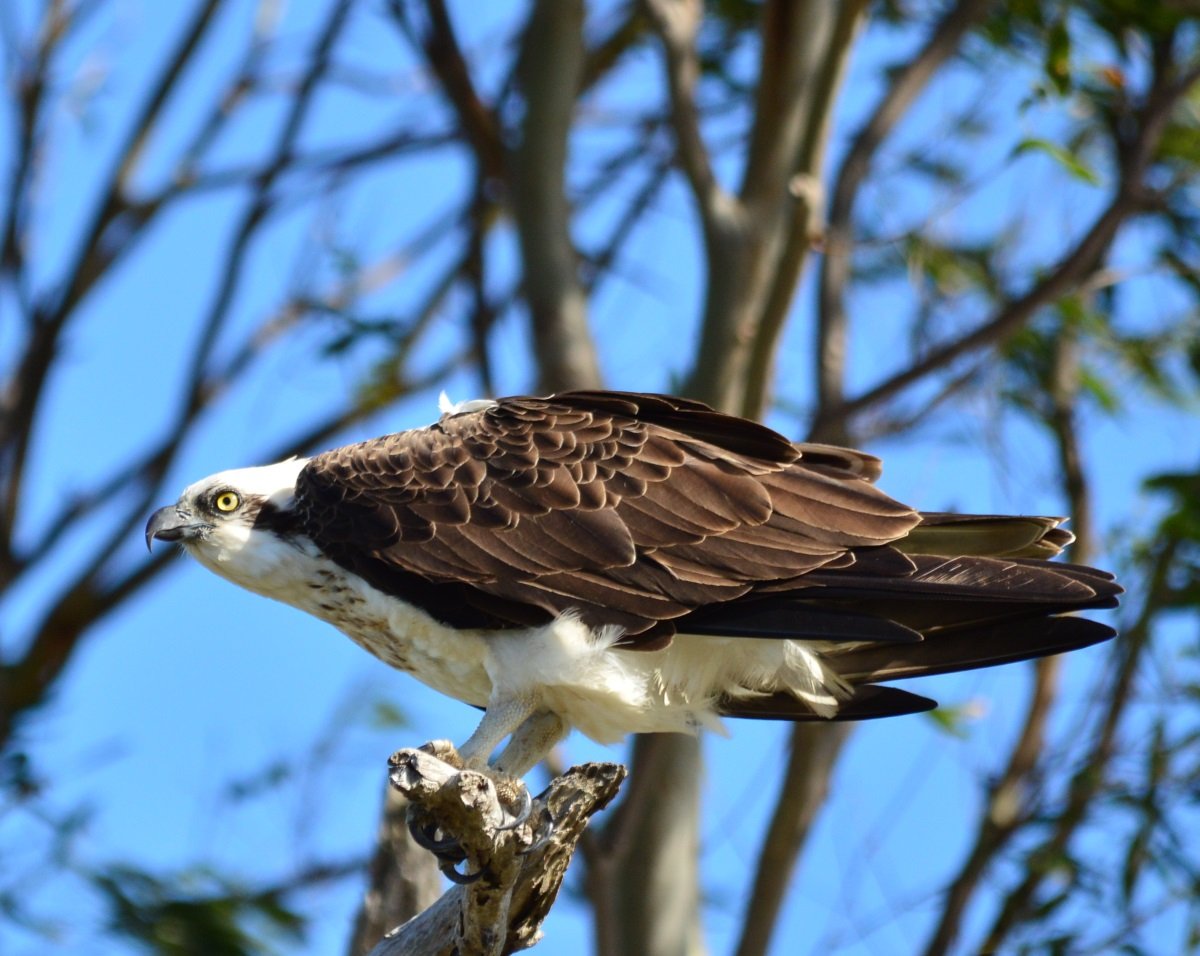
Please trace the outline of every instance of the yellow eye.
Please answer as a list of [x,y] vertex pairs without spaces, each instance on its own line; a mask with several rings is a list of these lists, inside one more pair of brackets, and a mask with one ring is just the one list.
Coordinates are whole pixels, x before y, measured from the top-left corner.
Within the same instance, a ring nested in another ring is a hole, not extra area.
[[231,491],[224,491],[217,495],[215,499],[215,505],[218,510],[225,513],[229,513],[235,511],[240,504],[240,500],[237,494]]

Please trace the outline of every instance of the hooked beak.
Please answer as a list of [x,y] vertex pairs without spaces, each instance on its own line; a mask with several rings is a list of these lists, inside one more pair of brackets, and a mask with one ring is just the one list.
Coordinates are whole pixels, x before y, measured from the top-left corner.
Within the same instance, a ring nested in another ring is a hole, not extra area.
[[156,539],[172,542],[196,537],[209,526],[203,522],[195,520],[190,514],[182,510],[176,505],[171,505],[159,509],[152,514],[146,526],[145,537],[148,549],[152,550],[152,541]]

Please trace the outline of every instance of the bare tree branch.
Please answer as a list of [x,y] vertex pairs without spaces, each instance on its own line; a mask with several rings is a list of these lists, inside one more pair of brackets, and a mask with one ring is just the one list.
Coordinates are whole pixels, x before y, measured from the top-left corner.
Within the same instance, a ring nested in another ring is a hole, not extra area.
[[706,231],[728,215],[733,200],[721,187],[714,173],[710,156],[701,131],[700,116],[696,100],[696,90],[700,77],[700,65],[696,42],[703,15],[703,6],[700,0],[645,0],[645,7],[664,50],[666,84],[670,100],[670,117],[675,132],[678,161],[690,184]]
[[917,382],[952,365],[955,361],[969,353],[1001,342],[1028,321],[1042,307],[1068,293],[1098,266],[1123,224],[1146,207],[1148,189],[1144,176],[1152,163],[1173,108],[1200,77],[1200,65],[1193,65],[1176,80],[1157,79],[1138,115],[1137,133],[1120,151],[1121,177],[1111,201],[1081,238],[1039,282],[974,331],[937,348],[908,367],[854,398],[823,410],[816,427],[824,429],[891,398]]
[[433,855],[416,844],[409,832],[406,819],[409,803],[389,782],[384,795],[384,806],[378,829],[376,848],[368,867],[367,890],[356,918],[347,956],[360,956],[369,952],[388,931],[432,906],[441,895],[442,883]]
[[776,805],[762,843],[749,902],[742,923],[742,930],[736,952],[737,956],[755,956],[766,953],[777,925],[786,890],[817,814],[827,798],[832,767],[849,735],[849,726],[843,723],[830,726],[815,724],[797,724],[790,733],[790,757]]
[[[504,148],[499,126],[494,114],[477,93],[443,0],[423,0],[429,28],[418,38],[427,60],[438,79],[441,89],[453,107],[463,133],[485,180],[499,182],[504,179]],[[409,19],[409,4],[400,0],[392,0],[390,7],[397,20],[411,37],[418,35]]]
[[634,229],[641,223],[646,212],[660,194],[670,171],[670,166],[664,162],[660,162],[649,170],[643,184],[629,200],[624,211],[607,236],[597,252],[591,254],[588,259],[589,270],[587,291],[594,296],[602,279],[613,269]]
[[9,62],[14,86],[12,100],[15,112],[16,146],[5,209],[5,218],[0,240],[0,268],[12,275],[14,282],[20,283],[23,269],[23,250],[30,199],[29,186],[35,159],[40,152],[36,143],[44,106],[43,102],[51,62],[58,47],[69,33],[72,15],[62,0],[56,0],[48,5],[32,55],[23,65],[15,30],[9,40],[10,49],[6,58]]
[[[595,956],[624,956],[622,946],[633,934],[632,929],[623,925],[618,917],[618,898],[620,894],[620,866],[629,856],[637,824],[648,811],[649,803],[658,798],[657,790],[660,777],[645,773],[632,776],[624,798],[614,809],[602,831],[590,830],[581,837],[580,851],[586,866],[584,889],[593,911]],[[652,737],[645,746],[654,747],[656,741]],[[661,766],[656,765],[654,769],[661,772]]]
[[581,91],[588,91],[612,71],[627,51],[633,47],[647,30],[646,18],[637,3],[631,3],[615,27],[606,35],[587,49],[581,73],[580,85]]
[[511,151],[508,164],[512,207],[517,224],[523,262],[523,285],[530,312],[541,390],[550,391],[573,387],[597,387],[602,378],[587,322],[586,296],[579,278],[578,257],[570,235],[570,214],[565,193],[568,138],[582,74],[584,9],[582,0],[536,0],[521,41],[517,75],[525,106],[518,142]]
[[765,409],[777,344],[810,252],[819,238],[823,208],[823,168],[836,93],[840,89],[853,44],[865,20],[866,0],[839,4],[831,41],[826,47],[824,60],[813,81],[809,107],[797,151],[787,203],[791,210],[787,224],[784,244],[768,280],[769,288],[756,329],[747,370],[740,412],[751,418],[761,418]]
[[651,734],[635,737],[631,773],[649,799],[630,801],[628,811],[621,811],[618,833],[611,838],[613,883],[609,890],[614,923],[606,927],[615,953],[640,953],[649,956],[691,956],[704,952],[699,915],[700,906],[698,873],[700,774],[702,758],[699,738],[680,735]]
[[759,229],[778,211],[782,197],[787,196],[806,129],[815,129],[825,125],[832,86],[828,72],[828,51],[839,46],[833,41],[838,22],[855,23],[862,6],[857,0],[844,10],[817,0],[773,0],[764,6],[760,28],[761,62],[755,96],[755,113],[739,196],[754,220],[752,228]]
[[[535,799],[528,821],[515,828],[502,826],[504,815],[493,782],[483,775],[442,762],[443,750],[402,750],[392,756],[392,784],[462,848],[476,880],[452,888],[437,903],[388,935],[371,952],[373,956],[386,956],[466,953],[495,956],[531,946],[541,937],[540,927],[558,893],[570,859],[590,817],[612,800],[625,776],[624,768],[614,764],[590,764],[571,769],[553,781],[547,791]],[[546,817],[554,824],[540,839],[534,828]]]
[[[934,28],[922,49],[894,76],[879,104],[855,136],[835,178],[830,198],[818,292],[817,357],[816,377],[819,403],[824,409],[833,409],[842,404],[847,323],[844,300],[850,269],[852,214],[854,203],[878,149],[916,101],[940,68],[958,49],[968,30],[982,19],[991,5],[990,0],[958,0]],[[827,436],[827,440],[838,440],[837,435]]]
[[785,243],[794,171],[805,127],[819,128],[824,119],[808,120],[821,101],[821,71],[838,23],[838,6],[824,3],[793,3],[789,0],[773,0],[764,7],[760,29],[760,67],[753,125],[745,171],[735,207],[705,221],[707,291],[700,343],[687,390],[692,396],[703,396],[717,407],[734,411],[743,405],[748,360],[770,291],[772,274]]

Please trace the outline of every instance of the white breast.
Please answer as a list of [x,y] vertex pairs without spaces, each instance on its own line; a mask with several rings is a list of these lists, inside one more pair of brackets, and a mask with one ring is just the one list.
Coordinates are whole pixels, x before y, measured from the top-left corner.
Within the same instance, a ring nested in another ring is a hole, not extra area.
[[719,698],[787,690],[809,703],[818,714],[832,715],[848,690],[807,642],[688,636],[677,637],[669,648],[652,652],[629,651],[614,646],[622,634],[619,628],[591,629],[568,613],[541,627],[495,631],[459,630],[439,623],[422,610],[378,590],[323,556],[311,542],[290,543],[270,534],[252,533],[240,548],[216,551],[198,545],[189,548],[204,565],[243,587],[301,609],[333,625],[378,658],[447,695],[479,707],[504,698],[522,697],[561,716],[567,723],[599,742],[614,742],[633,732],[697,732],[702,726],[722,731],[713,706]]

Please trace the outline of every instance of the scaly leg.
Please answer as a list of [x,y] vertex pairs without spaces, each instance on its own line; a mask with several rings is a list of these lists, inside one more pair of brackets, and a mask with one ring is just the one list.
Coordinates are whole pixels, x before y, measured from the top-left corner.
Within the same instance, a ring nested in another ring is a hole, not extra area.
[[[525,805],[512,826],[517,826],[526,821],[532,811],[532,801],[520,779],[545,757],[556,743],[565,737],[569,728],[558,715],[547,711],[539,711],[525,720],[512,735],[509,743],[494,762],[495,770],[512,775],[514,781],[525,790]],[[534,842],[523,852],[532,853],[546,843],[553,832],[555,821],[548,807],[543,807],[544,819],[534,828]]]
[[[515,808],[500,828],[507,829],[518,827],[527,820],[532,807],[531,796],[520,778],[542,760],[556,742],[566,735],[567,727],[557,715],[545,710],[535,712],[533,702],[527,698],[512,698],[491,704],[478,728],[459,751],[467,766],[476,769],[489,769],[504,804]],[[510,736],[509,742],[498,756],[487,765],[483,764],[505,736]]]
[[470,737],[458,750],[467,767],[481,770],[487,767],[492,754],[504,739],[515,732],[535,712],[536,704],[532,699],[519,697],[491,700],[480,723]]
[[539,711],[526,718],[513,732],[510,741],[493,763],[495,769],[515,777],[522,777],[541,761],[555,744],[565,737],[568,729],[559,716],[547,711]]

